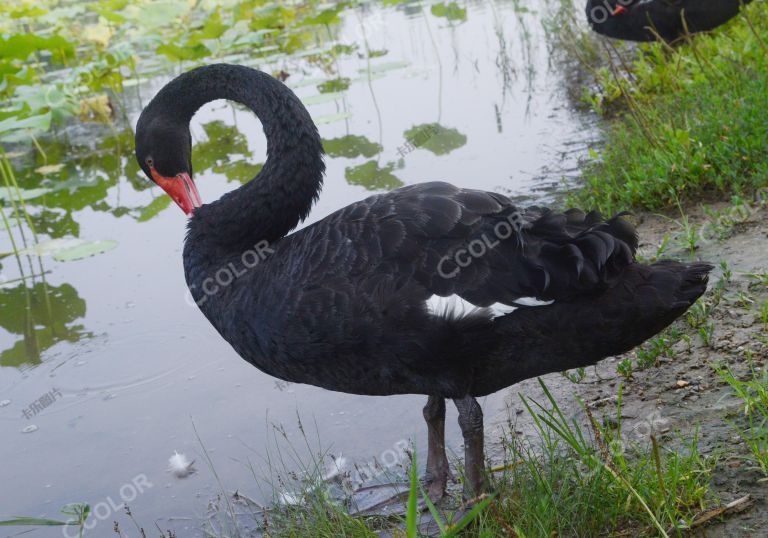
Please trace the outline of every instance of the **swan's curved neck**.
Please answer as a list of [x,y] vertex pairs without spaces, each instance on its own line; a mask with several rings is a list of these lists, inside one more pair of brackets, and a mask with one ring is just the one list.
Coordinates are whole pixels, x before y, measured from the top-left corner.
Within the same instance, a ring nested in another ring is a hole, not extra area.
[[324,169],[322,142],[307,110],[294,93],[283,84],[265,73],[242,66],[218,64],[203,67],[187,72],[163,88],[156,98],[168,104],[168,111],[188,129],[191,118],[202,105],[217,99],[226,99],[240,103],[251,109],[261,121],[267,140],[267,161],[254,179],[216,201],[197,209],[189,223],[188,243],[193,243],[198,250],[206,247],[217,250],[221,254],[247,248],[264,241],[271,243],[284,236],[308,215],[322,185]]

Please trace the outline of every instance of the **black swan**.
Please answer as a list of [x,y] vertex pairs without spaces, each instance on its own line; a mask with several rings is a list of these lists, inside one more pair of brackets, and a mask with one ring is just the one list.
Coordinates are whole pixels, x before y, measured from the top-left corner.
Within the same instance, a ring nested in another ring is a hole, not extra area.
[[594,31],[612,38],[643,42],[656,41],[659,37],[668,42],[674,42],[688,33],[695,33],[711,30],[727,22],[739,13],[742,4],[749,4],[753,0],[588,0],[586,12],[589,23]]
[[[261,370],[280,379],[361,395],[427,394],[424,416],[428,427],[427,481],[431,497],[442,496],[449,470],[444,447],[445,398],[455,401],[465,445],[465,495],[473,495],[484,489],[483,417],[477,398],[535,376],[593,364],[603,358],[628,351],[672,323],[705,291],[710,265],[667,262],[645,265],[635,262],[636,233],[620,215],[608,220],[574,209],[561,213],[539,208],[519,209],[502,194],[459,188],[444,182],[418,183],[356,202],[297,232],[288,233],[308,215],[322,185],[324,170],[322,141],[308,112],[292,91],[270,75],[244,66],[217,64],[188,71],[164,86],[142,112],[136,130],[136,155],[141,168],[190,215],[183,257],[186,282],[202,313],[243,358]],[[215,99],[229,99],[249,107],[261,121],[267,138],[267,161],[254,180],[204,206],[192,181],[190,119],[201,106]],[[466,310],[434,307],[432,299],[454,297],[470,307]],[[520,300],[534,297],[546,306],[524,306]]]

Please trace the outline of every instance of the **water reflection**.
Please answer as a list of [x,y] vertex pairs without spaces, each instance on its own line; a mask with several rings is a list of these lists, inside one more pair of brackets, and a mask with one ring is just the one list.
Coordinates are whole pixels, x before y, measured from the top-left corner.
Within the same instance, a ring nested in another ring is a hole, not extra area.
[[248,139],[238,130],[237,125],[230,125],[220,120],[215,120],[201,125],[206,137],[205,141],[197,142],[193,147],[193,167],[196,173],[212,172],[224,175],[229,181],[248,182],[260,171],[263,165],[251,163],[252,154],[248,147]]
[[455,2],[451,2],[449,3],[440,3],[432,5],[430,9],[432,14],[437,17],[441,17],[453,22],[466,20],[467,16],[466,9],[462,8]]
[[20,283],[13,287],[0,287],[0,326],[10,333],[22,336],[10,346],[0,352],[0,366],[9,367],[20,367],[25,364],[33,366],[40,363],[42,353],[57,343],[63,341],[75,342],[90,335],[81,324],[75,323],[86,315],[86,303],[69,283],[53,287],[41,281],[30,286],[25,283]]
[[[75,218],[76,214],[88,208],[95,211],[111,213],[119,217],[143,209],[124,207],[121,199],[120,182],[125,178],[136,192],[151,188],[132,157],[133,131],[128,127],[118,132],[112,126],[103,137],[97,136],[87,143],[79,137],[62,137],[39,142],[39,149],[15,161],[18,182],[22,192],[38,194],[25,200],[25,208],[37,233],[46,235],[51,238],[80,237],[80,224]],[[114,199],[107,201],[110,189],[117,187]],[[60,166],[50,166],[50,162],[59,162]]]
[[317,86],[318,91],[323,94],[341,92],[349,89],[351,83],[351,79],[346,77],[337,77],[339,78],[331,79],[322,83]]
[[370,160],[363,164],[356,166],[345,168],[345,177],[348,183],[352,185],[359,185],[371,190],[390,190],[402,186],[403,182],[396,176],[392,173],[395,169],[403,167],[402,162],[396,163],[390,162],[382,166],[375,160]]
[[[467,136],[461,133],[456,129],[448,128],[444,127],[438,123],[425,124],[417,125],[405,131],[404,136],[408,143],[406,147],[408,151],[417,148],[423,148],[438,156],[446,155],[467,144]],[[398,148],[399,153],[403,148]]]
[[323,146],[327,155],[333,158],[342,157],[351,159],[362,156],[368,158],[372,157],[382,152],[383,148],[380,144],[373,142],[364,136],[351,135],[347,135],[342,137],[323,140]]

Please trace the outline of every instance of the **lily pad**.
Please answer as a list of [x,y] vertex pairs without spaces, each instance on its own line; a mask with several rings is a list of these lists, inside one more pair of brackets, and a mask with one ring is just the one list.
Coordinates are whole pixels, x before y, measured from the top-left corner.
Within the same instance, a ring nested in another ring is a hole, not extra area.
[[350,78],[344,77],[338,77],[340,78],[331,79],[317,85],[318,91],[322,93],[336,93],[347,90],[350,86],[351,82]]
[[301,21],[300,25],[328,25],[340,23],[339,12],[346,6],[343,4],[338,4],[338,5],[328,9],[326,9],[314,16],[308,17]]
[[112,250],[118,246],[117,242],[112,240],[92,241],[87,241],[80,239],[69,238],[65,239],[53,239],[48,241],[44,241],[18,253],[23,255],[44,256],[51,255],[56,261],[72,261],[85,258]]
[[292,89],[296,89],[308,86],[321,84],[321,83],[325,82],[325,79],[308,77],[300,80],[294,81],[292,76],[287,85]]
[[302,102],[307,106],[325,103],[338,100],[342,98],[343,94],[339,92],[335,92],[331,93],[322,93],[302,99]]
[[411,62],[405,61],[392,61],[394,62],[389,62],[377,64],[370,67],[370,69],[362,68],[358,70],[361,73],[380,73],[392,70],[401,69],[409,66]]
[[149,221],[169,206],[172,200],[169,196],[161,196],[156,198],[146,206],[141,209],[137,218],[137,222],[144,222]]
[[361,156],[369,158],[381,152],[383,147],[380,144],[373,142],[363,136],[353,135],[347,135],[339,138],[323,140],[323,145],[327,154],[332,157],[338,157],[353,158]]
[[6,284],[0,295],[0,311],[4,313],[0,318],[0,327],[7,332],[21,337],[10,347],[6,346],[0,353],[0,367],[18,367],[24,364],[40,364],[40,353],[63,340],[75,342],[90,335],[81,324],[86,312],[86,303],[72,286],[66,283],[59,286],[39,281],[31,286],[18,282],[14,285]]
[[168,28],[175,22],[181,19],[190,9],[190,3],[178,1],[174,2],[168,1],[158,1],[140,5],[130,5],[121,13],[133,21],[141,24],[143,28],[147,31],[157,28]]
[[[46,113],[21,119],[15,117],[11,117],[4,120],[0,121],[0,133],[17,131],[32,132],[46,132],[50,127],[52,116],[50,111]],[[10,135],[5,135],[3,139],[10,139]]]
[[431,12],[434,16],[445,18],[450,21],[462,21],[466,20],[466,9],[462,8],[455,2],[452,2],[448,4],[442,3],[436,4],[431,7]]
[[59,252],[53,255],[53,258],[58,261],[73,261],[82,259],[103,253],[115,249],[119,244],[113,240],[101,240],[103,241],[87,242],[82,244]]
[[444,155],[449,153],[460,147],[464,146],[467,142],[467,136],[454,129],[444,127],[437,123],[430,123],[413,126],[404,133],[405,138],[413,147],[425,149],[437,155]]
[[230,161],[213,167],[213,171],[225,175],[229,181],[237,181],[244,184],[250,181],[256,177],[263,167],[263,163],[254,163],[244,160],[239,160],[235,161]]
[[340,113],[322,116],[314,118],[314,122],[318,125],[322,125],[332,123],[346,119],[351,117],[353,114],[346,112],[344,113]]
[[390,162],[381,168],[376,160],[371,160],[361,165],[352,167],[345,168],[345,176],[348,182],[353,185],[359,185],[371,190],[390,190],[402,186],[403,182],[392,173],[396,165]]
[[23,199],[24,201],[42,196],[54,191],[51,189],[44,188],[22,189],[10,189],[7,187],[0,187],[0,202]]
[[33,52],[46,51],[50,51],[55,61],[59,61],[65,57],[74,57],[75,49],[74,43],[68,41],[59,35],[55,35],[50,37],[43,37],[30,33],[25,34],[19,33],[6,38],[0,38],[0,58],[7,59],[26,60]]
[[199,173],[214,169],[232,161],[236,155],[241,155],[246,158],[251,156],[246,137],[233,125],[229,125],[220,120],[214,120],[202,126],[207,139],[195,144],[193,152],[193,163],[195,170]]

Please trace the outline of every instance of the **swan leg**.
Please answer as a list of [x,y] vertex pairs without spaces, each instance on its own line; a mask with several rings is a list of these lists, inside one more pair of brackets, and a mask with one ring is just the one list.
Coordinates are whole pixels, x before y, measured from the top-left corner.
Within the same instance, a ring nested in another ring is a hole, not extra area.
[[436,396],[429,396],[428,401],[423,410],[423,415],[427,424],[428,434],[428,449],[425,482],[427,486],[427,493],[430,499],[435,502],[444,496],[449,474],[449,466],[445,449],[445,416],[446,408],[444,398]]
[[461,399],[455,399],[454,402],[459,413],[458,421],[464,438],[465,456],[465,467],[464,496],[468,499],[475,498],[485,490],[484,445],[483,412],[481,407],[475,398],[468,396]]

